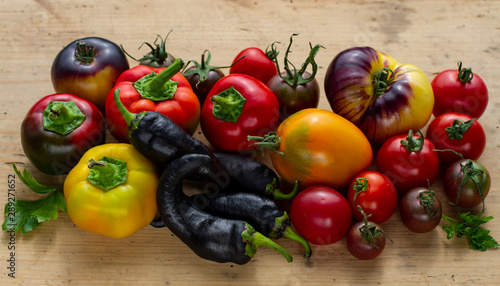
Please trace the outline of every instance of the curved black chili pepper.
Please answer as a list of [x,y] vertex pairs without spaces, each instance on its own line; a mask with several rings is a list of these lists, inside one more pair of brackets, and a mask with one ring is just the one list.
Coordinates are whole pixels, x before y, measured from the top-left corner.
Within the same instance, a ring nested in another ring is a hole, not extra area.
[[307,240],[295,233],[291,227],[291,222],[288,214],[279,207],[273,200],[256,194],[238,192],[240,193],[222,194],[213,197],[208,193],[197,194],[191,197],[196,207],[201,210],[220,217],[243,220],[251,224],[259,232],[274,239],[278,239],[284,237],[301,243],[305,249],[304,258],[309,259],[311,255],[311,248]]
[[282,200],[292,199],[298,193],[298,182],[296,183],[292,192],[288,194],[282,193],[279,187],[280,180],[276,172],[260,161],[235,153],[215,152],[213,153],[222,165],[227,173],[229,180],[227,187],[225,188],[223,192],[232,192],[236,190],[239,192],[245,192],[257,194],[271,198],[271,199]]
[[210,156],[198,154],[188,154],[180,157],[167,166],[160,179],[157,195],[157,201],[161,217],[168,228],[200,257],[220,263],[231,262],[242,264],[248,263],[259,245],[266,245],[276,250],[286,257],[290,263],[292,259],[291,256],[279,245],[255,230],[250,224],[241,220],[221,218],[200,210],[194,205],[193,200],[183,192],[183,183],[186,178],[192,175],[210,176]]

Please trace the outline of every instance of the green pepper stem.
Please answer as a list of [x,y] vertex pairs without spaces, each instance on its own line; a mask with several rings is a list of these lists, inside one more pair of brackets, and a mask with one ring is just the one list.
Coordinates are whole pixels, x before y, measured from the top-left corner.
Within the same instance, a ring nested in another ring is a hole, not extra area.
[[145,84],[146,87],[145,87],[148,91],[153,93],[157,91],[161,91],[166,82],[167,82],[176,74],[181,70],[184,64],[184,62],[180,59],[176,59],[171,65],[156,76],[152,80]]
[[241,234],[243,241],[247,243],[245,250],[245,255],[252,257],[254,256],[259,246],[264,246],[269,247],[275,250],[284,256],[288,262],[292,262],[293,258],[287,251],[278,244],[269,238],[265,236],[261,233],[256,231],[251,225],[245,222],[245,230]]
[[277,239],[281,237],[284,237],[293,241],[301,243],[304,246],[305,250],[303,257],[307,260],[309,260],[312,252],[311,247],[307,240],[301,236],[294,232],[290,225],[290,219],[288,214],[284,211],[284,215],[275,219],[275,226],[272,233],[271,232],[270,237]]
[[114,92],[113,97],[114,95],[114,100],[117,107],[117,108],[127,124],[129,131],[129,136],[130,138],[130,133],[138,128],[138,125],[140,121],[144,116],[147,113],[144,111],[136,114],[129,111],[128,110],[123,104],[119,96],[120,90],[118,87]]
[[76,105],[74,101],[51,101],[47,106],[43,113],[43,129],[54,132],[64,136],[70,133],[81,125],[85,121],[86,117],[84,113]]
[[104,156],[102,159],[98,160],[90,159],[87,166],[90,170],[87,180],[94,185],[102,190],[107,191],[127,181],[127,176],[128,170],[126,161],[121,160]]
[[279,181],[275,178],[272,183],[268,184],[266,187],[265,193],[268,195],[273,196],[271,197],[275,200],[286,200],[293,199],[297,194],[299,190],[299,183],[296,179],[294,186],[294,187],[291,192],[286,194],[282,192],[280,188],[278,186]]

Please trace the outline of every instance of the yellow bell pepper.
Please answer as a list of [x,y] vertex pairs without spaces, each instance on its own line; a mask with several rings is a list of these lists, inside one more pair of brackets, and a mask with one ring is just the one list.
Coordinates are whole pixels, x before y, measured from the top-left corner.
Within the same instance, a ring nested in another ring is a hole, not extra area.
[[71,170],[64,182],[64,193],[68,213],[73,222],[83,230],[116,238],[129,236],[150,223],[157,214],[156,194],[159,178],[155,165],[135,149],[131,144],[110,143],[94,147],[87,151],[76,166]]

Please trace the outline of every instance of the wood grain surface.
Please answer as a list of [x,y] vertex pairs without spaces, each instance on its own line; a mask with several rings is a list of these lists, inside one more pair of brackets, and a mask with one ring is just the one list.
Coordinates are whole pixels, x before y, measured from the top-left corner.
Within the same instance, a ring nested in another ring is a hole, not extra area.
[[[280,48],[284,51],[291,33],[298,33],[293,46],[292,62],[303,62],[308,52],[310,43],[323,45],[316,58],[319,65],[318,80],[322,86],[326,67],[338,52],[354,46],[369,46],[389,54],[400,62],[415,64],[431,79],[443,69],[454,69],[458,60],[484,78],[490,92],[490,101],[487,112],[479,119],[487,133],[487,147],[480,160],[492,174],[492,187],[486,203],[486,215],[497,217],[487,224],[492,236],[500,241],[500,165],[499,161],[500,57],[500,1],[385,1],[271,0],[149,1],[145,0],[97,1],[0,0],[0,141],[0,204],[7,202],[8,176],[13,174],[12,163],[29,170],[42,184],[60,185],[65,178],[44,175],[35,169],[24,155],[20,142],[20,124],[27,111],[40,97],[53,93],[50,72],[53,59],[64,46],[81,37],[100,36],[122,45],[135,57],[142,57],[149,49],[137,49],[144,41],[153,42],[157,34],[165,35],[172,30],[167,43],[167,50],[179,58],[198,60],[205,49],[211,50],[213,65],[228,65],[240,50],[253,45],[264,49],[275,40],[281,42]],[[445,232],[439,227],[428,234],[413,234],[403,226],[397,212],[382,228],[395,240],[388,243],[382,255],[372,261],[358,261],[346,249],[345,240],[326,246],[313,246],[313,256],[308,264],[301,260],[302,247],[295,242],[279,241],[296,259],[290,264],[270,249],[261,248],[248,265],[220,264],[200,259],[166,229],[145,228],[128,238],[114,239],[86,232],[76,227],[65,213],[60,213],[58,219],[44,223],[33,232],[25,235],[18,233],[12,238],[6,231],[0,234],[0,285],[345,285],[498,285],[500,276],[500,249],[483,252],[470,250],[465,239],[447,240]],[[15,194],[17,199],[31,200],[39,198],[16,179]],[[12,251],[15,256],[15,279],[8,276]],[[320,108],[330,110],[322,88]],[[443,202],[448,202],[442,192],[442,182],[434,184]],[[458,210],[445,203],[444,214],[453,215]],[[194,136],[204,140],[200,130]],[[16,250],[10,250],[13,241]]]

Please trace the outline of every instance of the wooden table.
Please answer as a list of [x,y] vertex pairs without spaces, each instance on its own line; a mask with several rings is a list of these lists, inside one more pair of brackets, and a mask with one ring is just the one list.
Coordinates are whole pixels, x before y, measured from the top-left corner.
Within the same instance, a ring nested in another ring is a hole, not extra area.
[[[42,183],[54,185],[61,184],[65,178],[44,175],[35,169],[24,155],[20,142],[20,124],[27,111],[40,97],[54,92],[50,79],[50,68],[55,55],[69,42],[85,36],[101,36],[124,46],[133,55],[140,58],[148,49],[136,50],[145,41],[152,42],[158,33],[163,36],[172,30],[167,43],[167,50],[179,58],[198,60],[206,48],[212,52],[212,64],[227,65],[240,50],[253,45],[264,49],[273,41],[281,41],[283,51],[292,33],[299,33],[294,42],[292,61],[298,63],[303,61],[309,50],[308,42],[325,46],[316,57],[320,67],[317,77],[322,87],[326,67],[338,52],[354,46],[370,46],[389,54],[399,61],[418,65],[431,80],[440,71],[455,67],[459,60],[483,77],[490,90],[490,105],[480,120],[488,135],[486,150],[480,160],[492,174],[492,188],[488,197],[486,215],[498,217],[486,225],[500,242],[500,171],[499,156],[500,61],[500,1],[335,1],[319,0],[245,1],[241,0],[181,1],[56,1],[0,1],[1,12],[0,73],[1,100],[0,111],[1,205],[7,201],[8,177],[13,174],[12,163],[25,167]],[[280,242],[296,259],[290,264],[272,250],[262,248],[248,265],[220,264],[200,259],[166,229],[147,227],[127,238],[113,239],[86,232],[76,227],[64,212],[57,220],[44,223],[33,232],[26,235],[18,233],[12,239],[7,231],[0,234],[0,285],[9,285],[302,285],[354,284],[371,285],[495,285],[500,277],[500,254],[498,249],[482,252],[470,250],[465,239],[447,240],[445,233],[440,227],[427,234],[413,234],[403,226],[397,213],[382,226],[395,242],[388,244],[380,257],[370,261],[360,261],[349,255],[344,240],[329,246],[313,246],[313,256],[309,264],[301,260],[302,246],[292,242]],[[39,199],[17,179],[14,193],[17,199]],[[15,279],[8,276],[11,256],[15,257]],[[322,89],[320,108],[330,110]],[[444,214],[453,215],[456,209],[445,203]],[[439,180],[435,186],[443,200],[442,185]],[[203,139],[202,133],[196,133],[196,138]]]

